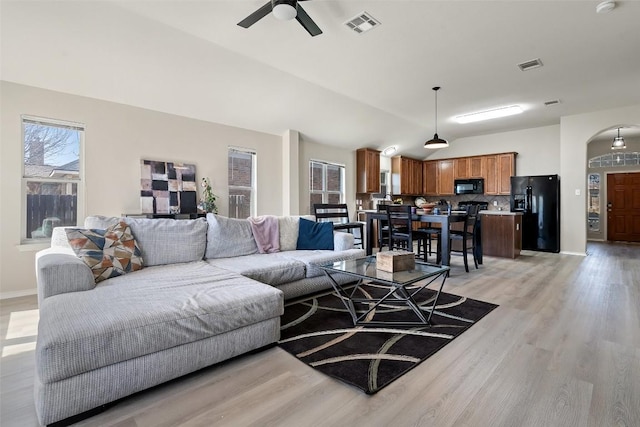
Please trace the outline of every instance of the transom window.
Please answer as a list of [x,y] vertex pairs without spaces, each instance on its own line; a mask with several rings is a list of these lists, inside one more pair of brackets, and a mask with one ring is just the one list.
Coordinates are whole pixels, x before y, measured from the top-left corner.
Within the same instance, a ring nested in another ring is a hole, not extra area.
[[79,214],[79,197],[82,193],[82,155],[84,136],[84,125],[70,122],[26,116],[22,116],[23,146],[23,224],[22,239],[28,242],[41,241],[51,237],[53,227],[76,225]]
[[624,153],[613,153],[595,157],[589,160],[589,168],[604,168],[615,167],[634,166],[640,164],[640,153],[636,152],[626,152]]
[[228,178],[229,200],[229,218],[247,218],[251,216],[255,216],[257,211],[256,194],[256,168],[257,156],[255,151],[246,149],[229,147],[228,152]]
[[313,212],[313,205],[321,203],[344,203],[345,197],[345,187],[344,182],[345,170],[345,166],[316,160],[310,160],[310,212]]

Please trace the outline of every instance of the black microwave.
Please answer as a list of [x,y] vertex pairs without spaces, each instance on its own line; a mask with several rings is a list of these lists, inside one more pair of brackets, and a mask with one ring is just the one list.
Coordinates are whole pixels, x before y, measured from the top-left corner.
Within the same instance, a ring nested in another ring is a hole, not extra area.
[[484,179],[456,179],[454,182],[454,192],[456,195],[467,194],[484,194]]

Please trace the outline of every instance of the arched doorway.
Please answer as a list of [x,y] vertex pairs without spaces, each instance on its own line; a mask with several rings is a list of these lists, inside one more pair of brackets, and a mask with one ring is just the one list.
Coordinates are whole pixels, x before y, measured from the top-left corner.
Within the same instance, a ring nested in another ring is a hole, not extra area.
[[[640,242],[640,125],[627,125],[622,124],[613,126],[599,133],[589,140],[587,151],[587,240],[598,241],[623,241]],[[623,149],[612,149],[612,143],[618,132],[618,127],[627,147]]]

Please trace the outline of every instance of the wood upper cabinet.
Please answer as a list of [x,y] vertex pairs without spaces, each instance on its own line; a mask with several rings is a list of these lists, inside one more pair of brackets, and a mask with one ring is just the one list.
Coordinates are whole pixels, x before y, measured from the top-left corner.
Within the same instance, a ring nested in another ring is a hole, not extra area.
[[356,150],[357,176],[356,181],[356,193],[380,193],[380,151],[366,148]]
[[438,161],[423,161],[423,191],[424,195],[430,196],[434,196],[438,195]]
[[497,155],[490,155],[488,156],[484,156],[485,160],[485,164],[484,185],[485,194],[492,195],[498,195],[498,180]]
[[471,158],[465,157],[461,158],[454,158],[454,164],[453,169],[454,179],[465,179],[470,177],[469,169],[470,159]]
[[469,157],[469,178],[484,178],[486,173],[486,156],[478,156],[476,157]]
[[438,195],[454,195],[454,161],[455,160],[451,159],[438,160],[438,174],[437,189]]
[[516,153],[505,153],[497,155],[498,185],[498,194],[503,195],[510,195],[511,190],[510,183],[510,178],[515,175],[515,159]]
[[423,193],[423,174],[422,161],[402,156],[397,156],[392,158],[392,171],[391,176],[392,194],[397,195],[419,195]]

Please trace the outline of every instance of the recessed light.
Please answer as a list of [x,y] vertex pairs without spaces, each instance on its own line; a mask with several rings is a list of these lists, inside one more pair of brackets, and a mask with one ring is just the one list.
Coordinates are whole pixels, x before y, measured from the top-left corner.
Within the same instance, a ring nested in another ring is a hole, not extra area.
[[463,124],[487,120],[518,114],[522,113],[523,109],[517,105],[513,105],[511,106],[503,107],[479,112],[467,114],[455,117],[455,119],[458,123]]

